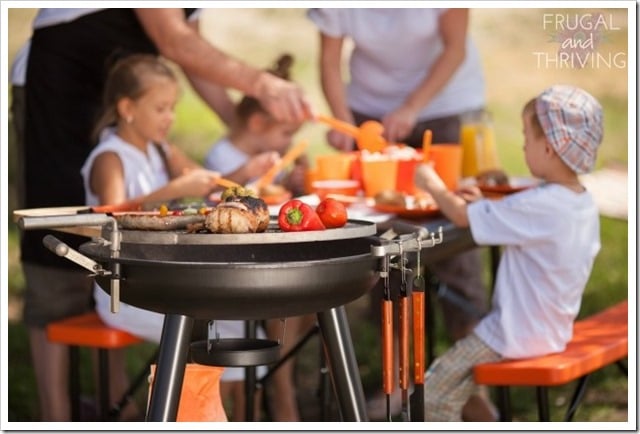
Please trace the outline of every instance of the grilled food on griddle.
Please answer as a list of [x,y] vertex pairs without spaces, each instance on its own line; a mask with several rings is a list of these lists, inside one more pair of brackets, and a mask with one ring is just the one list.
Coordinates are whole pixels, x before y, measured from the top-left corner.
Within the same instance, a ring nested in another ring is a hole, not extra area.
[[207,216],[204,223],[205,228],[214,233],[248,233],[263,232],[267,229],[269,222],[269,214],[268,207],[262,199],[255,197],[255,193],[251,190],[240,188],[231,188],[224,191],[222,195],[222,200]]

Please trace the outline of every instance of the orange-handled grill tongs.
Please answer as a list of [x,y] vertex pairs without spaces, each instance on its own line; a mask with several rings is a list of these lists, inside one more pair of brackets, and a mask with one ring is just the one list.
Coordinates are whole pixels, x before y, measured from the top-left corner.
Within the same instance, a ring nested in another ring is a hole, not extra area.
[[401,416],[403,421],[410,421],[409,394],[409,309],[408,304],[407,281],[405,272],[406,254],[400,246],[400,261],[399,268],[401,275],[401,282],[399,298],[399,384],[401,392]]
[[424,383],[425,361],[425,280],[421,273],[421,265],[420,258],[421,252],[420,246],[417,251],[416,266],[416,272],[412,284],[412,307],[413,329],[414,378],[414,391],[411,397],[411,413],[412,421],[424,421]]
[[383,263],[381,277],[383,278],[384,288],[381,310],[382,356],[382,381],[383,391],[386,396],[386,408],[387,420],[391,422],[391,412],[390,403],[391,395],[394,390],[394,384],[393,367],[394,361],[393,338],[393,308],[389,283],[390,261],[389,256],[385,255],[382,259]]

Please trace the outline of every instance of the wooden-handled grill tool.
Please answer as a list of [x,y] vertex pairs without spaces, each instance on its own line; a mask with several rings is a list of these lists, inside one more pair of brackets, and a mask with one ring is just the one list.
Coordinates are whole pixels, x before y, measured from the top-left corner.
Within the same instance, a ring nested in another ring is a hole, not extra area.
[[[424,386],[425,356],[425,280],[421,273],[420,247],[416,254],[416,273],[413,279],[412,286],[412,308],[413,330],[414,387],[414,391],[411,397],[411,421],[424,421]],[[418,240],[419,245],[421,240]]]
[[[418,270],[420,266],[419,254],[421,250],[443,242],[442,227],[436,235],[424,228],[399,222],[395,222],[393,227],[380,237],[385,243],[379,246],[372,246],[372,255],[382,258],[380,276],[383,280],[382,321],[381,327],[382,337],[382,387],[387,399],[387,420],[391,421],[390,398],[394,388],[393,366],[394,362],[393,341],[393,307],[389,284],[391,267],[399,269],[402,273],[399,303],[399,381],[402,394],[402,417],[404,421],[409,421],[413,412],[410,406],[409,391],[410,385],[409,370],[409,335],[410,331],[407,283],[405,272],[406,253],[418,252]],[[414,359],[414,381],[417,386],[410,403],[422,396],[423,391],[424,359],[424,283],[419,270],[412,284],[419,294],[412,295],[413,301]],[[399,257],[399,264],[391,264],[390,257]],[[417,417],[424,412],[417,409]],[[398,236],[396,231],[405,233]]]
[[409,392],[409,314],[406,272],[405,264],[406,260],[405,252],[400,244],[400,259],[399,268],[401,275],[401,283],[399,297],[399,385],[401,392],[401,413],[402,421],[410,421]]
[[382,261],[383,265],[381,275],[384,284],[382,305],[381,306],[381,315],[382,366],[382,381],[383,391],[386,396],[386,410],[387,420],[391,422],[391,410],[390,403],[391,395],[394,390],[394,379],[393,370],[394,360],[393,337],[393,305],[392,301],[389,281],[390,257],[386,254]]

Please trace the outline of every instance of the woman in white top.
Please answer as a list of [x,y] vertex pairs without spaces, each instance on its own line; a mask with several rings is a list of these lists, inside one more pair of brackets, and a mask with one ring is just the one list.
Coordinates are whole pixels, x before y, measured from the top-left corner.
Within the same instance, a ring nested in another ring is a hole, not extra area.
[[[384,9],[343,8],[339,9],[311,9],[307,14],[320,30],[321,44],[321,79],[323,91],[332,112],[336,117],[351,123],[361,123],[363,118],[378,119],[383,123],[385,136],[391,142],[401,142],[414,146],[421,146],[423,129],[419,124],[427,121],[448,120],[455,123],[462,113],[483,109],[485,102],[482,67],[477,49],[467,34],[468,10],[427,8],[413,9]],[[341,133],[333,132],[329,136],[330,144],[339,149],[348,150],[353,147],[353,140]],[[347,47],[346,40],[353,42],[353,49],[350,54],[348,75],[341,72],[343,50]],[[452,143],[449,138],[440,139],[441,128],[432,128],[434,143]],[[349,80],[346,84],[342,78],[349,75]]]

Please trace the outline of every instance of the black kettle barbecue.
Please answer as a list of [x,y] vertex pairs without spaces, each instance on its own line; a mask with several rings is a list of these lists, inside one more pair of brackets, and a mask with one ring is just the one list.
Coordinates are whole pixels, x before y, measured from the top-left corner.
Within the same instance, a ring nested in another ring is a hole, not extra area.
[[166,314],[161,343],[156,380],[151,399],[148,420],[175,420],[188,344],[188,338],[195,319],[252,319],[277,318],[317,312],[331,377],[344,420],[361,421],[366,419],[363,394],[343,305],[368,292],[378,280],[382,258],[431,247],[442,242],[442,233],[436,234],[409,224],[398,230],[410,232],[393,240],[378,235],[375,223],[350,219],[343,228],[306,232],[281,232],[273,218],[267,232],[250,234],[196,234],[180,230],[162,231],[120,230],[115,218],[107,214],[80,214],[59,216],[23,217],[17,222],[22,230],[49,229],[84,226],[101,226],[101,236],[81,245],[78,252],[50,237],[45,238],[45,245],[57,254],[66,257],[91,271],[102,289],[111,294],[112,310],[116,311],[120,300],[135,306]]

